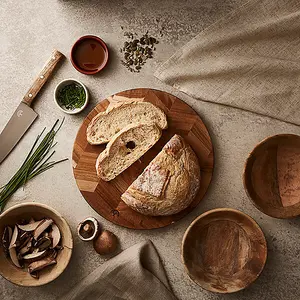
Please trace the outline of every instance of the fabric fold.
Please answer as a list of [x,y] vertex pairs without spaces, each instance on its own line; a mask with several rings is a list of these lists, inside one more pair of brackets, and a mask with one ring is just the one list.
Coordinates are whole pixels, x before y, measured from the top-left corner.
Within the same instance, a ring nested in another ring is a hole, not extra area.
[[99,267],[78,284],[69,292],[60,299],[63,300],[146,300],[177,300],[173,294],[163,267],[158,254],[154,246],[151,241],[146,241],[135,245],[125,250]]
[[197,99],[242,109],[271,117],[295,124],[300,125],[300,112],[298,108],[300,104],[300,2],[295,0],[251,0],[224,18],[213,24],[203,31],[159,67],[154,74],[157,78]]

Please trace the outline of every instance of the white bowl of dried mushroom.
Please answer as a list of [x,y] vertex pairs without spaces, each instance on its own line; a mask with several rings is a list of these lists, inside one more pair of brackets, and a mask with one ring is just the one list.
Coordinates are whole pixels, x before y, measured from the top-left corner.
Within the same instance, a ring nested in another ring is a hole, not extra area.
[[3,212],[0,216],[0,274],[9,281],[18,285],[25,286],[38,286],[46,284],[52,281],[60,275],[68,265],[72,254],[73,242],[71,231],[65,219],[55,210],[45,205],[36,203],[24,203],[13,207]]

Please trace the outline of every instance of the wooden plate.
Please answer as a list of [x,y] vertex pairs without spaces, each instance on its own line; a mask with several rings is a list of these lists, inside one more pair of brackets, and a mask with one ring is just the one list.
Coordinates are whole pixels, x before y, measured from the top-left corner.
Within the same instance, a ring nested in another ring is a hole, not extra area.
[[255,280],[263,270],[267,256],[267,244],[263,232],[255,221],[247,215],[239,211],[232,209],[223,208],[211,210],[201,215],[193,221],[184,234],[182,245],[182,259],[187,272],[191,279],[203,288],[209,291],[220,293],[230,293],[238,291],[245,288]]
[[[105,150],[105,145],[95,146],[88,144],[86,137],[86,130],[89,123],[95,115],[105,110],[110,102],[106,99],[100,102],[91,112],[84,121],[79,130],[74,144],[73,153],[73,169],[75,178],[80,191],[88,203],[102,216],[113,223],[126,227],[134,229],[150,229],[163,227],[175,222],[183,217],[195,208],[203,197],[209,186],[212,176],[214,160],[212,143],[208,132],[204,124],[200,118],[191,107],[181,100],[174,96],[165,92],[151,89],[134,89],[118,93],[117,95],[133,98],[144,98],[144,100],[152,103],[164,110],[167,116],[169,128],[163,131],[163,135],[157,144],[151,149],[138,161],[113,180],[109,182],[102,181],[97,178],[95,167],[96,160],[101,151]],[[121,200],[120,196],[128,187],[142,172],[149,163],[159,152],[175,133],[182,135],[191,146],[197,155],[200,163],[201,171],[201,183],[198,195],[189,207],[176,215],[160,217],[153,217],[140,214],[131,209]]]
[[300,136],[291,134],[282,134],[269,137],[258,144],[250,154],[246,162],[243,176],[245,189],[249,197],[257,208],[267,215],[278,218],[290,218],[300,215],[300,183],[299,179],[300,175]]

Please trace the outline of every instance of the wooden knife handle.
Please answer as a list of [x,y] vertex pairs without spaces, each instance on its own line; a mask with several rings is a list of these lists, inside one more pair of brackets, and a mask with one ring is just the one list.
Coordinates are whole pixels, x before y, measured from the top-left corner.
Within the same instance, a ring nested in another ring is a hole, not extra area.
[[30,106],[38,93],[52,73],[54,69],[57,64],[64,56],[62,53],[57,50],[54,50],[50,58],[39,75],[36,79],[33,84],[27,92],[25,96],[23,98],[22,102]]

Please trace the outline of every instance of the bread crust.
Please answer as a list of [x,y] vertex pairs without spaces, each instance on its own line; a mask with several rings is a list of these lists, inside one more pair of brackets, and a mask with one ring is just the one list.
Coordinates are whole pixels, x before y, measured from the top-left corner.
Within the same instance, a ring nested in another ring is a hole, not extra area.
[[189,145],[185,141],[180,135],[174,135],[168,143],[164,146],[162,150],[152,161],[138,178],[130,186],[121,197],[123,201],[133,209],[145,215],[159,216],[176,214],[189,206],[197,194],[200,186],[200,168],[197,156]]
[[[88,143],[92,145],[98,145],[108,143],[116,133],[115,130],[112,134],[108,135],[107,134],[108,131],[106,127],[101,126],[100,130],[97,125],[101,120],[110,127],[120,127],[119,130],[121,130],[128,125],[132,123],[156,123],[161,129],[165,129],[168,127],[167,123],[167,119],[165,113],[160,108],[149,102],[139,101],[135,98],[135,100],[119,101],[108,107],[105,111],[98,114],[92,119],[87,128],[86,134]],[[133,119],[128,119],[128,123],[124,126],[118,126],[118,120],[111,121],[109,118],[114,112],[118,110],[122,110],[126,111],[126,109],[132,110],[137,105],[145,107],[145,112],[151,110],[156,112],[156,115],[161,117],[155,118],[152,120],[143,120],[143,119],[139,122]],[[159,122],[158,119],[162,119]],[[104,120],[107,119],[107,121]]]

